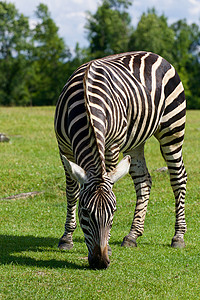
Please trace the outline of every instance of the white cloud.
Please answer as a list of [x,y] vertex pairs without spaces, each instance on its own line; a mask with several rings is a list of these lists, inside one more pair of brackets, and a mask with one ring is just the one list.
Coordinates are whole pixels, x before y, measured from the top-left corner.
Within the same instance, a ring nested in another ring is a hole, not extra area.
[[68,19],[73,18],[78,18],[76,17],[81,18],[85,18],[85,12],[81,11],[77,12],[71,12],[68,14],[66,15],[68,16],[64,16]]
[[196,0],[189,0],[190,5],[189,12],[191,15],[198,16],[200,17],[200,1]]
[[31,29],[34,29],[35,28],[37,23],[38,23],[37,19],[34,19],[30,18],[29,21],[29,25]]
[[[86,22],[86,11],[90,11],[94,13],[98,5],[102,1],[88,0],[5,0],[5,1],[14,3],[20,12],[29,17],[31,26],[34,26],[35,22],[35,17],[34,12],[36,8],[41,2],[47,5],[52,17],[59,28],[59,35],[64,38],[67,45],[71,48],[75,47],[76,42],[80,42],[80,46],[86,46],[88,43],[85,37],[85,31],[84,26]],[[132,19],[132,24],[136,26],[143,12],[147,12],[147,9],[155,7],[156,10],[159,15],[164,14],[168,19],[169,24],[173,23],[180,19],[186,18],[190,24],[193,22],[198,23],[200,15],[200,0],[170,0],[166,1],[156,0],[134,0],[132,5],[129,9],[129,13]]]

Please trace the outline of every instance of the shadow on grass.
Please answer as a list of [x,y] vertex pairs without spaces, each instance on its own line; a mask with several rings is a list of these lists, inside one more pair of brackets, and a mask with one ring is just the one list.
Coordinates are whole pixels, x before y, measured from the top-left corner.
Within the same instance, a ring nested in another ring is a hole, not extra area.
[[[86,269],[90,267],[88,266],[82,265],[77,262],[77,263],[72,262],[68,260],[67,254],[72,254],[72,251],[68,252],[66,250],[66,259],[64,260],[51,259],[47,260],[42,260],[29,257],[27,253],[25,255],[23,252],[27,251],[36,252],[61,252],[54,246],[58,244],[58,239],[47,237],[22,236],[0,235],[0,264],[6,264],[21,265],[42,267],[53,268],[57,268],[80,269]],[[74,239],[74,243],[83,243],[84,241],[78,238],[79,239]],[[45,249],[46,246],[49,249]]]
[[[137,240],[137,247],[149,246],[148,247],[149,251],[151,248],[152,247],[156,247],[171,248],[171,244],[167,243],[163,243],[155,241],[149,241],[149,242],[142,240],[142,237],[140,241],[140,239]],[[113,240],[109,242],[109,244],[112,248],[112,245],[119,246],[121,246],[121,244],[123,240],[123,238],[121,241],[117,240]],[[133,249],[135,248],[134,246]]]

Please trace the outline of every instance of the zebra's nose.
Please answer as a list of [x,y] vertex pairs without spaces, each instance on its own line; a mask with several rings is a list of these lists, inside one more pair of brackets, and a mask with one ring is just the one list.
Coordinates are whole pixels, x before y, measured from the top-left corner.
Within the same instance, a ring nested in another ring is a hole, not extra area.
[[91,259],[87,259],[89,260],[89,264],[92,269],[107,269],[110,263],[109,257],[108,259],[104,257],[101,257],[97,255],[94,256],[93,255]]
[[93,255],[88,254],[88,259],[90,267],[94,269],[105,269],[109,267],[110,261],[108,256],[108,252],[107,245],[103,250],[98,246],[96,246],[94,250]]

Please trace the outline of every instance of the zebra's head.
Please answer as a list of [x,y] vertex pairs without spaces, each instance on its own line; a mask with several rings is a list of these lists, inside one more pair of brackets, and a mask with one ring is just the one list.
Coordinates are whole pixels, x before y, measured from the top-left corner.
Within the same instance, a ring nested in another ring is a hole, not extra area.
[[116,198],[112,190],[113,184],[118,180],[128,173],[130,165],[130,156],[124,157],[114,170],[106,174],[101,179],[91,175],[87,175],[85,171],[81,167],[74,163],[69,161],[63,156],[63,160],[66,168],[72,178],[78,180],[81,186],[79,200],[79,208],[78,212],[80,225],[83,231],[85,237],[85,241],[88,248],[88,260],[91,267],[97,269],[108,268],[110,261],[108,255],[108,243],[110,235],[110,231],[112,226],[114,213],[116,209]]

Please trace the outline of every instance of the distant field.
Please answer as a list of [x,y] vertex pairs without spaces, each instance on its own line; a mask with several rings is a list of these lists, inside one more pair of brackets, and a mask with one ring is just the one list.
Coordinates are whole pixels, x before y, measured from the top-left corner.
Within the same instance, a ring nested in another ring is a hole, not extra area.
[[[117,199],[117,210],[115,214],[110,243],[112,249],[111,264],[107,270],[94,271],[88,267],[87,256],[87,250],[79,223],[74,235],[74,248],[67,252],[58,250],[57,245],[59,239],[63,232],[66,213],[65,182],[64,173],[59,158],[53,127],[54,107],[18,108],[0,108],[0,133],[6,133],[10,138],[10,143],[0,143],[0,284],[0,299],[200,299],[200,218],[200,111],[188,111],[185,140],[183,151],[185,165],[188,175],[186,202],[186,219],[188,230],[185,236],[186,249],[172,249],[170,245],[174,232],[174,200],[167,172],[161,173],[154,171],[166,165],[160,154],[158,142],[153,137],[146,143],[146,159],[153,182],[150,200],[146,218],[144,235],[138,239],[138,248],[120,248],[123,237],[128,233],[133,217],[135,202],[135,194],[132,181],[128,175],[117,183],[114,188]],[[44,192],[32,198],[9,200],[2,200],[2,198],[17,194],[33,191]]]

